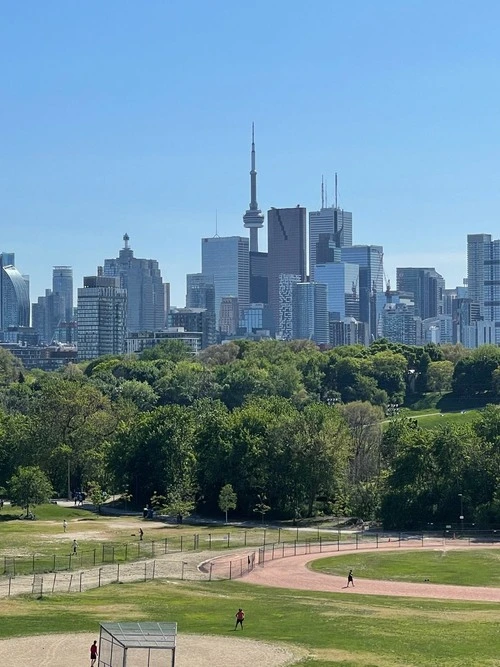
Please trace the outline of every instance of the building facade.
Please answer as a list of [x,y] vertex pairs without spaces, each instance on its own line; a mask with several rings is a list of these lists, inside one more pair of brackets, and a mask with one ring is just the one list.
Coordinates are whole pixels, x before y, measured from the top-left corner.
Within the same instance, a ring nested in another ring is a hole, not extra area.
[[15,259],[14,253],[0,253],[0,330],[6,330],[10,327],[29,327],[30,323],[30,312],[29,279],[21,274],[14,265]]
[[300,282],[294,284],[292,288],[293,292],[293,308],[292,312],[293,334],[293,339],[303,339],[312,340],[319,344],[328,344],[329,340],[329,322],[327,306],[327,285],[313,282]]
[[412,294],[415,307],[415,314],[423,319],[433,318],[443,314],[444,310],[444,296],[445,282],[443,277],[433,268],[403,267],[396,268],[397,290],[401,292],[407,292]]
[[77,343],[79,360],[90,360],[106,354],[116,355],[125,353],[125,343],[127,308],[127,291],[120,287],[120,278],[97,276],[84,277],[84,287],[78,289],[77,302],[78,306],[77,315]]
[[132,250],[129,246],[129,238],[126,233],[123,238],[124,242],[124,248],[120,250],[118,258],[104,260],[104,277],[119,277],[120,288],[127,290],[127,318],[126,325],[128,331],[159,330],[164,329],[166,320],[165,311],[165,295],[163,281],[157,260],[135,258]]
[[280,275],[291,275],[298,276],[298,282],[304,282],[306,278],[306,233],[307,221],[305,208],[298,206],[294,208],[279,209],[275,208],[268,211],[268,291],[270,308],[276,329],[280,329]]
[[249,306],[250,291],[249,272],[249,239],[238,236],[202,238],[202,274],[214,285],[214,309],[216,320],[216,328],[219,329],[220,308],[223,297],[237,297],[239,310]]
[[73,296],[73,272],[71,266],[53,266],[52,289],[53,294],[60,296],[64,301],[63,315],[61,319],[65,322],[72,322],[74,319]]
[[315,280],[315,274],[317,246],[321,234],[332,234],[335,246],[339,248],[352,246],[352,213],[334,206],[330,207],[322,208],[318,211],[311,211],[309,214],[309,272],[311,281]]

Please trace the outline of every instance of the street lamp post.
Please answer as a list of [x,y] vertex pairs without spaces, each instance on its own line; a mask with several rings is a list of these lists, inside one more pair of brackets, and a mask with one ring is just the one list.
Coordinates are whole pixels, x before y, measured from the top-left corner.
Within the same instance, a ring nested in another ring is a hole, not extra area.
[[463,495],[464,494],[460,493],[458,495],[460,499],[460,512],[461,530],[463,536],[464,528],[464,522],[463,503]]

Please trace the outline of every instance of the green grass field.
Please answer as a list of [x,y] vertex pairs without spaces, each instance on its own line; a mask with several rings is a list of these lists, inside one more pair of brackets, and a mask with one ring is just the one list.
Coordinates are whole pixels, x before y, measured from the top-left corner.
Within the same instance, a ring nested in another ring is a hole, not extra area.
[[[475,419],[480,412],[477,410],[470,410],[454,412],[441,412],[435,409],[429,409],[414,411],[406,409],[402,409],[399,416],[417,420],[419,426],[428,429],[434,429],[449,424],[462,424],[469,423]],[[391,417],[383,421],[383,427],[387,428],[391,421]]]
[[[232,636],[234,613],[241,605],[246,611],[245,637],[272,642],[285,642],[303,647],[309,655],[301,664],[311,667],[367,667],[372,666],[395,667],[483,667],[497,664],[500,653],[500,609],[496,604],[379,597],[269,589],[248,584],[243,580],[229,582],[152,581],[145,583],[112,585],[80,594],[50,595],[37,599],[27,596],[0,600],[0,638],[56,632],[97,632],[99,621],[136,620],[177,621],[180,632]],[[99,517],[82,510],[48,506],[37,509],[37,514],[47,520],[29,521],[5,520],[0,522],[0,552],[13,548],[53,550],[55,541],[63,539],[65,550],[74,533],[86,536],[80,543],[94,545],[105,539],[116,542],[128,540],[138,525],[144,525],[145,535],[184,534],[187,540],[195,531],[206,537],[210,530],[214,538],[214,548],[224,548],[228,528],[178,527],[148,523],[131,517]],[[361,554],[354,556],[337,556],[334,561],[344,576],[347,566],[354,568],[359,577],[362,561],[372,554]],[[470,568],[478,580],[479,574],[493,570],[492,563],[481,559],[470,562]],[[262,529],[247,532],[247,541],[262,542]],[[396,556],[432,556],[434,552],[418,552]],[[277,531],[268,531],[266,540],[277,539]],[[233,531],[231,539],[242,538],[244,531]],[[62,531],[62,518],[69,522],[68,533]],[[294,531],[287,531],[282,537],[295,538]],[[481,557],[493,554],[498,552],[478,552]],[[377,558],[393,557],[387,552]]]
[[469,549],[465,551],[439,550],[429,551],[370,553],[337,556],[313,561],[310,565],[312,570],[334,575],[345,576],[347,571],[352,568],[356,577],[420,583],[427,579],[432,583],[477,586],[500,586],[500,548],[489,550],[479,550]]
[[[222,550],[231,547],[255,547],[279,541],[293,542],[297,537],[301,540],[325,538],[332,539],[332,532],[318,529],[306,531],[255,527],[247,529],[221,526],[195,526],[186,524],[179,526],[166,523],[145,521],[139,517],[123,516],[119,517],[101,516],[87,510],[48,504],[36,508],[37,521],[18,520],[20,509],[5,507],[0,514],[0,573],[18,574],[90,567],[100,563],[121,562],[160,555],[166,552],[201,550]],[[71,556],[73,538],[78,541],[78,556]],[[140,543],[138,537],[140,527],[144,532],[144,539]],[[63,520],[67,521],[67,533],[63,529]],[[199,538],[194,541],[195,534]]]
[[153,581],[134,585],[113,585],[78,595],[49,596],[41,600],[22,598],[0,601],[0,634],[2,638],[52,632],[98,631],[98,621],[138,620],[177,621],[180,632],[233,636],[234,613],[240,605],[246,612],[245,637],[272,642],[282,642],[302,646],[310,655],[300,664],[317,667],[366,667],[371,666],[404,667],[476,667],[497,665],[500,652],[500,610],[497,605],[489,603],[444,602],[320,593],[264,588],[240,582],[209,583]]

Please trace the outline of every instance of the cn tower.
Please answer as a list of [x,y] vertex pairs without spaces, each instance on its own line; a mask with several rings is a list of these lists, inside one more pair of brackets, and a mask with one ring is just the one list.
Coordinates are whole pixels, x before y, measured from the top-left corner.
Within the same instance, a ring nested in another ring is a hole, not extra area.
[[249,207],[243,217],[244,227],[250,229],[250,252],[258,252],[258,230],[263,227],[264,221],[264,216],[258,207],[257,198],[257,185],[256,181],[257,173],[255,167],[255,154],[254,131],[254,125],[252,122],[252,136],[251,159],[250,184],[251,184],[251,199]]

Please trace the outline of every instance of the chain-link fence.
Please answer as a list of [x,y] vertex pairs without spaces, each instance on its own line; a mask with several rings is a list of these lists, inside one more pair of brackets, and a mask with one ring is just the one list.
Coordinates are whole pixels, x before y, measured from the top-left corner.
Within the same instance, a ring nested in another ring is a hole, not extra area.
[[255,550],[235,556],[222,555],[200,565],[200,569],[208,575],[209,580],[224,580],[242,577],[257,566],[264,566],[266,562],[293,556],[322,553],[328,554],[342,551],[384,549],[395,549],[403,547],[420,548],[443,548],[447,546],[462,546],[467,547],[500,545],[500,534],[492,531],[487,533],[463,535],[436,533],[357,533],[351,536],[351,540],[342,539],[338,534],[337,539],[313,538],[299,541],[274,543],[264,545]]

